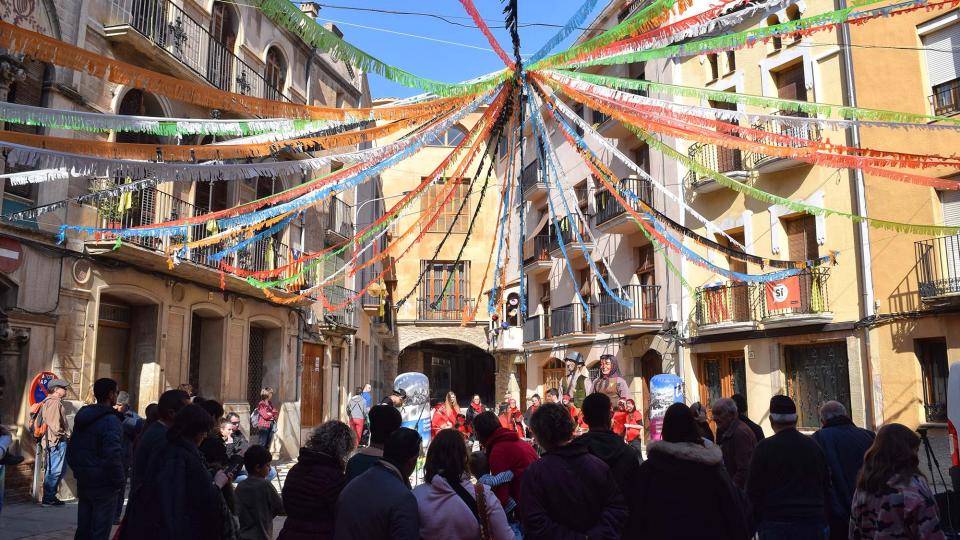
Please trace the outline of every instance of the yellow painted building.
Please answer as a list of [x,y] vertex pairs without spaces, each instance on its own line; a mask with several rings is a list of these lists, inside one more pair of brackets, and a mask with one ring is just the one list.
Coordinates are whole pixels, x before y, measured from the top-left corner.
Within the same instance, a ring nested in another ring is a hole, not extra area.
[[[878,420],[902,422],[913,428],[920,424],[943,424],[946,413],[946,377],[949,365],[960,361],[960,312],[960,237],[932,237],[873,230],[869,231],[876,323],[870,326],[870,354],[879,384],[876,390]],[[960,34],[960,10],[921,11],[890,18],[881,18],[851,29],[854,76],[857,106],[932,115],[954,116],[960,112],[960,51],[953,49]],[[901,183],[865,175],[867,212],[874,218],[916,223],[960,225],[960,196],[955,192]],[[954,130],[896,130],[866,127],[861,130],[862,146],[909,153],[955,155],[960,147],[960,136]],[[951,178],[957,170],[927,169],[921,175]]]

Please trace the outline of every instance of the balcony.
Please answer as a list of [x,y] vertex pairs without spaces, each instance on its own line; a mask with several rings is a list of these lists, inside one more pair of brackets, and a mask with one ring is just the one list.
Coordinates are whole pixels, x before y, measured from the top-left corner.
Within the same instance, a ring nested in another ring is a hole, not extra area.
[[391,301],[386,300],[382,307],[382,314],[374,314],[371,320],[375,331],[382,337],[393,337],[395,330],[395,323],[394,308]]
[[524,199],[534,201],[545,198],[547,191],[547,187],[542,177],[539,165],[539,161],[535,160],[524,168],[521,174],[521,189]]
[[543,325],[542,316],[538,315],[534,315],[526,318],[523,324],[523,344],[538,342],[544,339]]
[[438,303],[434,304],[436,298],[419,298],[417,301],[417,321],[442,322],[446,322],[459,324],[462,320],[466,312],[473,309],[474,299],[456,295],[444,295]]
[[934,114],[939,116],[952,115],[960,112],[960,78],[940,85],[933,88],[933,94],[928,97]]
[[344,242],[354,237],[354,229],[352,211],[352,207],[334,195],[325,202],[326,211],[325,214],[325,229],[328,237],[332,236],[335,241]]
[[[637,232],[638,225],[633,217],[621,203],[607,190],[595,194],[595,200],[597,212],[595,216],[596,226],[599,231],[609,234],[628,234]],[[650,181],[632,177],[628,177],[621,180],[618,186],[619,193],[629,191],[649,206],[653,206],[653,189]],[[640,205],[627,195],[623,195],[624,200],[636,211],[641,211]]]
[[754,330],[758,328],[758,324],[762,313],[763,291],[762,287],[755,284],[745,283],[732,283],[719,286],[698,288],[695,294],[695,318],[700,334],[711,334]]
[[553,308],[550,315],[550,334],[553,341],[562,344],[569,344],[594,340],[595,335],[591,323],[587,321],[583,306],[579,303],[573,303],[561,307]]
[[103,26],[106,38],[130,50],[130,55],[139,54],[151,64],[158,64],[171,74],[200,82],[205,82],[218,89],[250,96],[275,100],[290,101],[280,89],[270,86],[264,77],[263,68],[250,66],[210,34],[208,25],[192,17],[180,7],[168,0],[112,0],[109,18]]
[[[342,308],[334,311],[325,311],[324,320],[322,326],[339,333],[352,334],[356,333],[357,329],[355,302],[351,302]],[[323,294],[331,306],[336,306],[343,303],[357,295],[355,291],[339,285],[327,285],[323,287]]]
[[[820,325],[832,322],[833,315],[829,308],[828,286],[829,268],[819,267],[806,270],[798,275],[767,284],[733,283],[720,286],[699,288],[696,293],[696,320],[700,334],[711,334],[755,330],[761,322],[765,328],[773,328],[803,325]],[[785,299],[776,304],[773,303],[778,285],[784,287]]]
[[541,234],[535,236],[532,240],[532,245],[533,249],[524,260],[524,272],[530,276],[539,275],[545,272],[549,272],[552,267],[552,258],[550,254],[550,236],[546,234]]
[[[209,211],[156,189],[148,189],[132,193],[125,200],[123,195],[102,198],[94,202],[97,228],[121,229],[204,215]],[[108,232],[98,233],[84,244],[88,253],[112,258],[158,272],[169,273],[167,249],[176,245],[208,238],[217,232],[209,229],[207,222],[189,226],[185,235],[167,235],[159,237],[124,237],[121,249],[115,249],[116,237]],[[280,240],[282,233],[257,241],[223,258],[223,262],[250,271],[274,270],[295,260],[294,252]],[[232,244],[236,239],[228,238],[213,244],[190,249],[186,254],[178,255],[179,264],[174,273],[180,278],[219,287],[220,283],[219,261],[212,260],[211,256]],[[240,278],[224,280],[224,289],[250,294],[260,292]],[[290,292],[311,286],[311,277],[304,273],[298,280],[285,286]],[[105,188],[102,179],[95,181],[92,187],[97,190]],[[298,268],[292,267],[289,275],[294,275]]]
[[[792,146],[797,148],[805,146],[805,141],[820,141],[822,137],[822,132],[817,124],[800,125],[778,119],[774,119],[754,124],[753,128],[767,132],[795,138],[800,141],[787,144],[778,142],[774,140],[760,141],[768,144],[787,148]],[[768,156],[750,151],[749,155],[744,155],[745,165],[750,169],[762,173],[774,172],[802,165],[806,163],[793,158],[773,156]],[[805,117],[806,114],[789,111],[780,111],[773,114],[783,117]]]
[[[549,245],[550,255],[557,258],[563,257],[559,242],[562,241],[568,258],[572,261],[589,256],[594,246],[587,232],[584,220],[577,215],[563,217],[550,226]],[[579,236],[583,241],[583,246],[586,250],[587,254],[581,249],[576,232],[579,232]],[[560,233],[560,240],[556,237],[558,228]]]
[[954,303],[960,301],[960,235],[941,237],[920,241],[915,243],[918,273],[918,286],[921,299],[924,303],[939,304]]
[[596,311],[597,324],[599,329],[606,333],[615,334],[634,334],[659,330],[662,326],[662,321],[658,309],[658,302],[660,291],[660,286],[652,285],[627,285],[615,291],[621,298],[630,300],[634,306],[629,307],[622,305],[604,291],[600,293],[599,304]]
[[[688,155],[693,161],[709,170],[715,171],[736,179],[745,179],[750,175],[740,150],[728,148],[706,143],[695,143],[688,149]],[[719,190],[722,186],[710,177],[699,175],[691,169],[687,174],[685,181],[688,186],[697,193],[707,193]]]

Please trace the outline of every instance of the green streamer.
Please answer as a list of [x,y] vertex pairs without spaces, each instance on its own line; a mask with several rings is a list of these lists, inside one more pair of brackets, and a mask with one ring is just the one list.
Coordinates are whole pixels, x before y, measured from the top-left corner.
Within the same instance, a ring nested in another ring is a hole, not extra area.
[[441,97],[480,93],[493,88],[511,76],[511,72],[503,70],[486,79],[471,83],[447,83],[424,78],[388,64],[348,43],[307,16],[294,4],[288,0],[247,0],[254,6],[260,9],[271,21],[301,37],[307,43],[329,54],[335,58],[357,67],[363,71],[377,74],[405,86],[418,88]]
[[563,70],[555,70],[558,74],[599,85],[621,89],[629,89],[670,94],[676,96],[697,98],[778,110],[789,112],[800,112],[824,118],[833,117],[848,120],[856,120],[890,122],[909,124],[927,124],[935,122],[960,126],[960,119],[956,118],[874,109],[817,103],[738,93],[624,78]]

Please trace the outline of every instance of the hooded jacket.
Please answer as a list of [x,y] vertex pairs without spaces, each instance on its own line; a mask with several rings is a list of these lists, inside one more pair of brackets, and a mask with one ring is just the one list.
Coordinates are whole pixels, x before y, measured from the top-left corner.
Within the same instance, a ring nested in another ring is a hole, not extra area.
[[637,538],[682,540],[708,538],[720,540],[743,540],[752,536],[747,507],[743,497],[733,483],[723,467],[722,451],[716,446],[707,447],[694,443],[671,443],[664,440],[649,443],[646,461],[640,466],[636,488],[638,505],[643,511],[633,520],[636,528],[631,529]]
[[552,540],[575,539],[621,539],[627,515],[627,509],[616,482],[609,468],[603,461],[589,453],[586,446],[573,442],[559,448],[546,452],[540,460],[530,465],[523,480],[520,504],[524,534],[524,538]]
[[642,510],[638,505],[638,495],[636,485],[642,460],[642,456],[636,448],[625,443],[622,436],[616,434],[609,430],[592,429],[574,440],[587,447],[590,453],[599,458],[608,466],[623,496],[627,506],[629,516],[627,522],[626,531],[634,530],[634,520]]
[[279,540],[319,539],[332,538],[334,533],[334,526],[337,509],[337,500],[343,488],[347,483],[343,465],[329,455],[306,448],[301,448],[298,462],[289,472],[282,489],[282,497],[284,508],[288,516],[278,537]]
[[615,357],[610,359],[611,365],[611,369],[609,375],[605,376],[601,373],[597,379],[593,382],[592,389],[593,393],[603,393],[609,396],[612,403],[616,404],[621,398],[627,398],[630,394],[629,389],[621,373],[618,360]]
[[[479,523],[469,508],[452,488],[448,480],[436,474],[429,482],[417,486],[412,492],[416,498],[420,519],[420,538],[455,538],[465,540],[480,539]],[[486,505],[486,514],[490,527],[490,532],[493,540],[513,540],[514,534],[508,523],[506,516],[499,501],[489,487],[481,485],[483,498]],[[476,487],[465,477],[460,484],[468,494],[476,500]]]
[[500,501],[501,505],[506,505],[507,501],[511,497],[519,503],[522,480],[527,467],[538,459],[537,453],[529,443],[521,440],[515,431],[499,427],[487,440],[482,442],[487,454],[490,472],[494,475],[509,470],[514,474],[514,478],[510,483],[495,487],[494,492]]
[[80,495],[92,490],[111,492],[119,490],[124,482],[123,466],[124,456],[122,443],[123,429],[120,415],[111,406],[95,404],[82,407],[75,416],[73,437],[67,447],[66,460],[77,479]]

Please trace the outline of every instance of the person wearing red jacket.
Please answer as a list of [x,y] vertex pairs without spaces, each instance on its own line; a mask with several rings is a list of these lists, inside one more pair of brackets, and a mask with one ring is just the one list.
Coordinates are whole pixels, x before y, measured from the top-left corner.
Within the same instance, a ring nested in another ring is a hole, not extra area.
[[621,399],[613,413],[611,425],[611,430],[623,439],[626,430],[625,426],[627,414],[626,411],[626,400]]
[[521,439],[524,437],[523,415],[517,406],[517,403],[515,399],[510,398],[507,402],[507,408],[499,417],[501,427],[515,431]]
[[[513,472],[513,479],[508,483],[495,487],[494,491],[502,505],[506,505],[507,501],[511,498],[515,501],[519,501],[522,481],[524,473],[529,465],[538,459],[537,453],[530,444],[519,437],[516,431],[502,427],[496,415],[488,411],[476,416],[474,420],[474,431],[484,450],[487,455],[490,474],[496,475],[505,471]],[[508,515],[508,520],[514,527],[519,521],[519,507]]]
[[643,437],[643,420],[641,412],[637,410],[634,400],[628,398],[625,403],[625,420],[624,425],[626,429],[626,442],[639,450],[641,449]]

